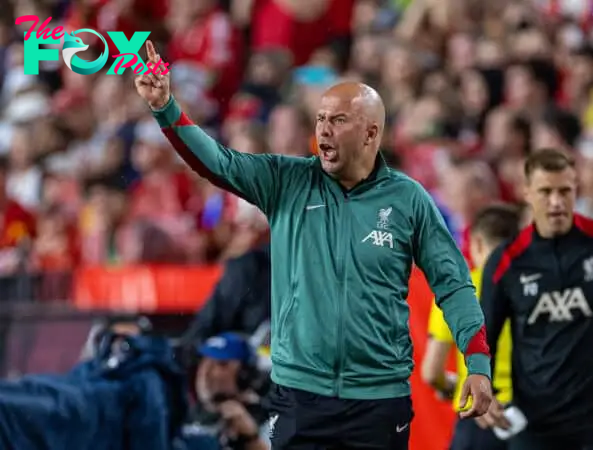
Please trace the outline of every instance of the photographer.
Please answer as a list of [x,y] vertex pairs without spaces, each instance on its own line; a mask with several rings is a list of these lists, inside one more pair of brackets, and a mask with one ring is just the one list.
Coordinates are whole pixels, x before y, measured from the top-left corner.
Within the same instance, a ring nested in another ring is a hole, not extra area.
[[263,450],[269,448],[264,427],[268,416],[261,405],[261,400],[254,388],[258,376],[255,353],[246,339],[235,333],[224,333],[210,338],[199,349],[200,360],[196,370],[195,383],[195,391],[197,403],[190,423],[184,427],[183,437],[184,443],[183,448],[189,450],[209,448],[216,448],[236,450]]

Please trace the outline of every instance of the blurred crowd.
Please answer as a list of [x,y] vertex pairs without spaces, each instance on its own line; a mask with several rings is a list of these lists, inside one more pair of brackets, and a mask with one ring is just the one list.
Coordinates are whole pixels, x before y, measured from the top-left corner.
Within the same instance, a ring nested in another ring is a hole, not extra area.
[[[173,92],[193,120],[226,145],[244,152],[309,156],[316,151],[312,125],[320,94],[330,85],[342,79],[361,80],[380,90],[388,109],[388,126],[382,151],[388,163],[420,181],[432,193],[454,235],[467,255],[467,225],[478,209],[496,198],[521,203],[522,161],[528,153],[542,147],[564,148],[577,156],[581,173],[580,213],[593,216],[593,4],[588,0],[500,0],[496,2],[473,0],[0,0],[0,214],[0,273],[7,275],[23,268],[34,271],[68,271],[82,264],[128,264],[140,262],[197,263],[227,260],[259,245],[267,239],[267,225],[259,210],[194,175],[176,155],[134,90],[131,71],[121,76],[106,75],[107,68],[94,75],[76,75],[61,62],[41,62],[39,76],[23,74],[23,35],[31,23],[15,26],[15,18],[31,13],[71,31],[87,27],[101,32],[124,31],[129,39],[134,31],[149,31],[163,59],[170,64]],[[91,48],[78,55],[92,61],[103,49],[87,34],[81,36]]]

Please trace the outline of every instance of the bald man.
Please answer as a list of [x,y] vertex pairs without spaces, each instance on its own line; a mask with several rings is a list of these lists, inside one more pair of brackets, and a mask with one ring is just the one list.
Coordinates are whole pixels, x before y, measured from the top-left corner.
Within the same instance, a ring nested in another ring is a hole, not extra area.
[[[168,75],[138,76],[135,85],[176,150],[194,170],[221,188],[231,191],[259,207],[267,216],[272,232],[272,391],[270,395],[270,428],[273,449],[407,449],[413,415],[409,380],[413,367],[412,348],[408,326],[408,280],[414,262],[424,271],[460,350],[465,354],[469,375],[464,387],[462,403],[468,403],[461,417],[476,417],[485,413],[491,402],[490,359],[485,337],[484,322],[467,267],[431,198],[417,182],[387,167],[378,151],[384,129],[385,113],[381,97],[370,87],[356,83],[342,83],[325,92],[315,121],[320,155],[308,158],[240,153],[215,142],[186,116],[170,93]],[[151,43],[146,43],[150,61],[160,60]]]

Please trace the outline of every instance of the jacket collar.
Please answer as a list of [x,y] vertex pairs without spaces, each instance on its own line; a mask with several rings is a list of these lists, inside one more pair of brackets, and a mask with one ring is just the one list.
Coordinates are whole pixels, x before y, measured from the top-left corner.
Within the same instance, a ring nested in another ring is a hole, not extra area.
[[319,157],[316,157],[316,167],[321,171],[322,171],[326,179],[328,179],[343,192],[344,195],[353,195],[365,192],[377,186],[382,182],[389,178],[389,168],[384,158],[380,152],[378,152],[375,162],[375,166],[369,176],[361,181],[351,189],[347,189],[322,169]]

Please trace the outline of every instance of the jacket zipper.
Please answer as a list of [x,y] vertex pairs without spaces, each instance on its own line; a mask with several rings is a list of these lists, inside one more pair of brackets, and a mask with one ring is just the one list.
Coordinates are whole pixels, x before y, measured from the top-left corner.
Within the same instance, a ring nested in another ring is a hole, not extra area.
[[558,279],[562,280],[561,283],[560,287],[561,291],[564,290],[565,286],[563,272],[561,265],[559,253],[558,248],[558,241],[559,240],[555,239],[552,244],[553,246],[553,251],[555,268],[556,270]]
[[338,322],[337,345],[337,358],[336,362],[337,370],[335,384],[335,395],[339,397],[342,387],[342,376],[344,361],[344,311],[347,289],[345,259],[342,254],[341,249],[345,248],[348,241],[348,235],[346,227],[346,210],[348,206],[349,199],[348,194],[344,194],[343,202],[340,206],[340,210],[339,219],[341,224],[340,231],[341,237],[344,245],[339,245],[336,256],[340,256],[338,265],[339,269],[338,278],[337,282],[341,283],[341,294],[338,299]]

